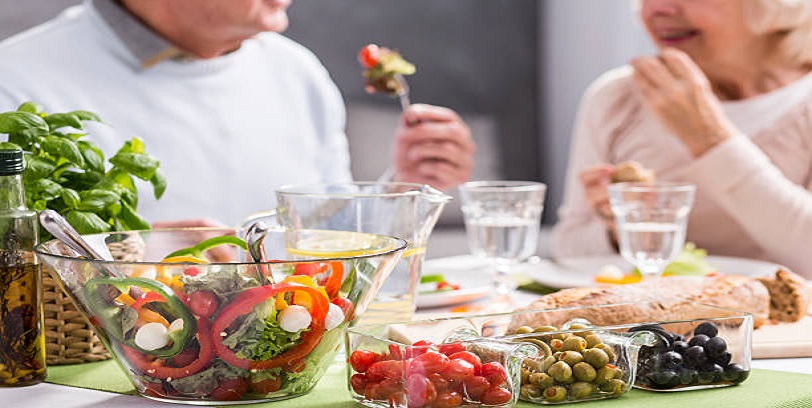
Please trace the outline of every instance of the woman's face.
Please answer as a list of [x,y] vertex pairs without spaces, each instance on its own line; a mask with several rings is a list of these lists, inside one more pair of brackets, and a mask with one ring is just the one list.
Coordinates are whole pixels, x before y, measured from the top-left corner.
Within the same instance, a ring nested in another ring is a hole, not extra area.
[[755,34],[745,25],[743,0],[641,0],[640,17],[648,33],[659,48],[670,47],[679,49],[690,55],[699,66],[706,70],[715,66],[723,67],[741,61],[743,56],[752,55],[760,49],[756,43],[764,36]]

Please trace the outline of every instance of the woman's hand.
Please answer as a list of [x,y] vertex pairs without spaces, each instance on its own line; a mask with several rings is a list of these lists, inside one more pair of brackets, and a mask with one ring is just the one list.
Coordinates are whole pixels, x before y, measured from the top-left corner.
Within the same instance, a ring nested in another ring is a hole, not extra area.
[[402,114],[394,146],[394,181],[412,182],[431,185],[442,190],[448,189],[468,180],[472,168],[475,146],[468,127],[454,111],[447,108],[421,104],[414,104]]
[[637,57],[630,62],[634,70],[633,78],[647,106],[669,130],[675,133],[696,158],[713,147],[735,134],[736,130],[723,112],[719,100],[714,93],[706,76],[687,54],[677,49],[665,48],[659,56]]
[[587,204],[598,216],[604,223],[608,231],[613,234],[615,229],[615,225],[613,213],[610,205],[607,188],[611,181],[611,175],[614,170],[614,166],[607,164],[601,164],[586,169],[579,173],[578,178],[583,187]]

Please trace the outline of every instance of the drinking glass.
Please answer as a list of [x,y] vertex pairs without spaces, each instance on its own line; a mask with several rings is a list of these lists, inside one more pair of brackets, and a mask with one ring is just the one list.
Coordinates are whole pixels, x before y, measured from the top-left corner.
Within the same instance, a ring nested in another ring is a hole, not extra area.
[[656,182],[652,183],[621,183],[613,184],[608,187],[610,204],[615,217],[618,243],[621,255],[628,261],[637,267],[644,279],[660,276],[667,265],[675,259],[684,246],[687,221],[694,200],[695,188],[693,184],[673,182]]
[[494,285],[497,296],[506,300],[517,285],[509,275],[511,266],[534,254],[537,250],[541,216],[543,209],[546,184],[527,181],[499,181],[474,181],[463,184],[459,188],[462,207],[469,247],[473,255],[489,259],[495,270]]

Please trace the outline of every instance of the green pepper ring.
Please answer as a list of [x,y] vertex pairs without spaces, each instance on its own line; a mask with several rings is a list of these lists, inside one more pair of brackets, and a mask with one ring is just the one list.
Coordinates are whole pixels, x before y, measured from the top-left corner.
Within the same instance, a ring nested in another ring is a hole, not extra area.
[[[170,358],[180,353],[197,331],[196,319],[188,308],[172,290],[161,282],[141,277],[121,278],[111,277],[93,279],[87,282],[83,289],[89,307],[94,316],[98,318],[106,333],[125,345],[140,352],[160,358]],[[121,322],[114,318],[119,307],[110,305],[100,297],[99,286],[107,284],[114,287],[123,293],[127,293],[129,288],[133,286],[154,292],[162,296],[168,307],[183,320],[183,328],[179,331],[169,332],[172,343],[169,347],[165,347],[154,350],[146,350],[135,344],[134,339],[127,339],[125,334],[112,329],[120,326]]]

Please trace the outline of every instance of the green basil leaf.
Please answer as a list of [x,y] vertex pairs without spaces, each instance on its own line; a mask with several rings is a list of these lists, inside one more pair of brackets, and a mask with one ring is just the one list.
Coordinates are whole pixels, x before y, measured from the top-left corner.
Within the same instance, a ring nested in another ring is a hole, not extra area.
[[113,191],[96,189],[89,190],[80,192],[81,202],[77,209],[84,211],[100,212],[110,205],[116,203],[120,200],[120,196]]
[[30,101],[27,101],[20,105],[17,109],[17,111],[26,112],[38,115],[43,112],[42,111],[42,107],[39,105]]
[[81,201],[80,195],[75,190],[68,188],[63,188],[61,192],[60,196],[67,208],[76,209],[79,205]]
[[65,213],[64,215],[67,221],[81,234],[90,234],[110,231],[111,226],[97,215],[91,212],[77,211],[73,210]]
[[75,116],[82,121],[91,121],[96,122],[103,123],[102,119],[95,113],[83,110],[77,110],[69,112],[69,113]]
[[151,185],[152,183],[154,196],[156,199],[160,199],[164,193],[166,189],[167,183],[166,179],[162,171],[157,167],[153,176],[150,180]]
[[122,189],[120,192],[122,200],[137,209],[138,197],[136,188],[131,175],[123,170],[115,168],[108,173],[108,178],[112,180]]
[[51,130],[54,130],[66,127],[82,130],[80,129],[84,129],[84,125],[78,116],[71,113],[55,113],[45,117],[44,119],[49,126]]
[[85,163],[84,159],[75,141],[50,135],[45,137],[41,145],[42,149],[48,153],[56,157],[64,157],[64,158],[80,167],[84,167]]
[[141,153],[128,153],[119,151],[115,156],[111,157],[109,161],[116,166],[143,180],[148,181],[153,177],[160,163],[157,159],[147,154]]
[[128,141],[120,148],[118,152],[123,153],[145,153],[143,142],[138,138],[135,137]]
[[150,229],[150,224],[134,210],[131,206],[126,203],[123,203],[118,219],[125,224],[127,229],[135,230]]
[[36,200],[43,200],[50,201],[60,196],[62,188],[61,185],[49,179],[39,179],[29,183],[25,183],[25,190]]
[[32,147],[36,137],[32,137],[30,132],[20,132],[22,133],[9,134],[8,138],[8,142],[15,144],[21,147],[26,151],[33,151]]
[[92,143],[85,141],[76,141],[77,145],[83,157],[88,168],[94,171],[104,172],[104,157],[102,151]]
[[46,209],[47,207],[47,202],[44,200],[38,200],[32,203],[27,203],[29,207],[35,211],[41,211]]
[[28,112],[14,111],[0,113],[0,133],[11,134],[25,132],[29,132],[28,134],[43,136],[49,134],[49,128],[47,123],[40,117],[34,114]]
[[31,180],[43,178],[53,173],[56,168],[56,166],[50,159],[39,156],[27,155],[25,159],[25,174],[26,180]]

